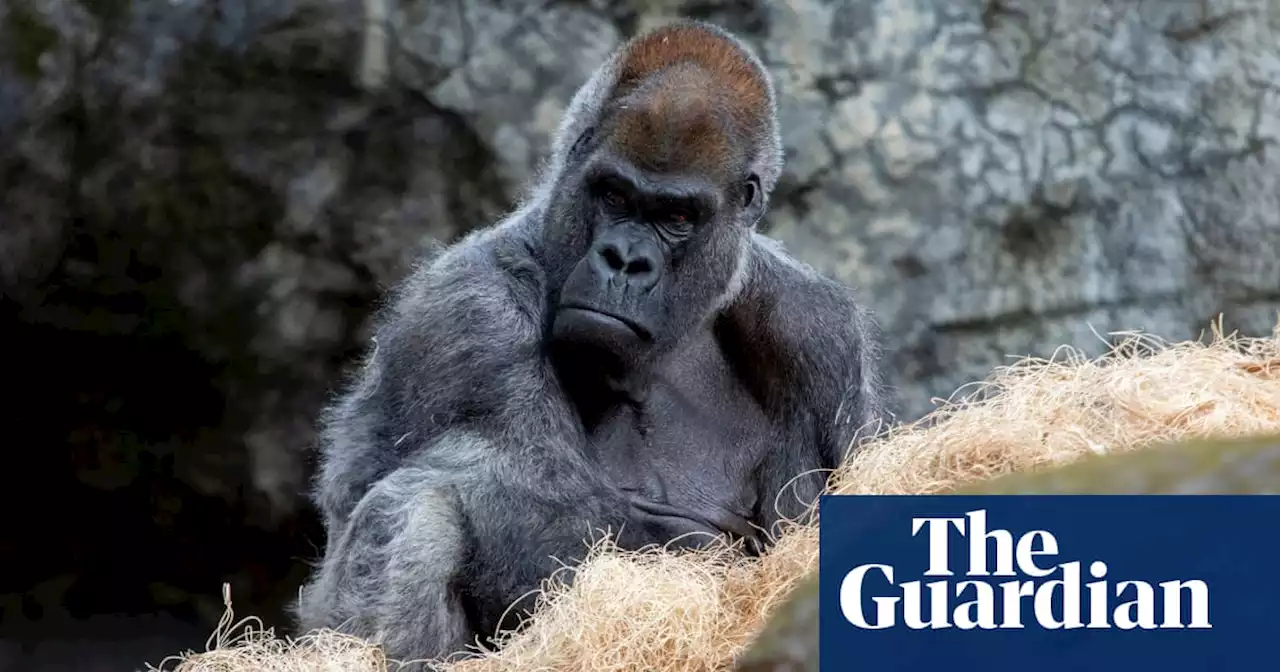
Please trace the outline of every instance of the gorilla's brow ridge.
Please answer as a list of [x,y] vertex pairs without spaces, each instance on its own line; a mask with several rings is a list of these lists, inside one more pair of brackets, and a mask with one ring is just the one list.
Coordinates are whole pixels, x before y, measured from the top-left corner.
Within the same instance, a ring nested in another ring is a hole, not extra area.
[[644,170],[620,161],[604,161],[589,169],[586,175],[587,182],[593,186],[605,184],[648,195],[650,199],[659,202],[696,202],[700,208],[718,208],[717,189],[715,185],[694,173],[686,177],[674,177],[664,171],[659,171],[663,176],[659,179],[652,179],[646,175]]

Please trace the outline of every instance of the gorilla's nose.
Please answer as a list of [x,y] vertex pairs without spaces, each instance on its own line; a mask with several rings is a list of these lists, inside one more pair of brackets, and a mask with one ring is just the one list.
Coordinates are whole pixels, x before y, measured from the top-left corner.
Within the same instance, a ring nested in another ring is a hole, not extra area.
[[606,281],[625,285],[631,289],[646,291],[652,288],[660,277],[660,256],[650,243],[643,241],[620,239],[602,240],[592,256],[592,265],[598,275]]

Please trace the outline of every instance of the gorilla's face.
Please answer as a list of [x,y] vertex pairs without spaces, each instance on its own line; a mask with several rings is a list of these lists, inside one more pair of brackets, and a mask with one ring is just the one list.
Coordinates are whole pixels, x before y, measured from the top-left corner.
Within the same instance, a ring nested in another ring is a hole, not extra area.
[[554,316],[553,339],[560,344],[569,344],[610,358],[626,370],[669,348],[692,330],[701,326],[730,301],[738,288],[746,240],[758,215],[762,198],[757,177],[732,170],[716,172],[740,175],[737,179],[717,180],[697,172],[643,169],[606,145],[580,162],[561,185],[561,196],[573,198],[555,210],[560,230],[579,241],[580,257],[574,262],[562,288]]

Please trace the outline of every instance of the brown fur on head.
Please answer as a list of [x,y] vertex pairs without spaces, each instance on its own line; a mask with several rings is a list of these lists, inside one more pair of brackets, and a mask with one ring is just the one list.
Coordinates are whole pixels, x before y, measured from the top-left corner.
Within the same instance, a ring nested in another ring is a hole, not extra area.
[[721,183],[735,177],[747,158],[740,142],[731,142],[731,138],[746,138],[742,130],[723,110],[724,104],[716,95],[714,80],[705,71],[685,66],[677,67],[654,75],[635,91],[619,100],[613,118],[612,143],[616,150],[629,158],[640,168],[656,172],[697,174]]
[[700,24],[678,23],[657,30],[637,38],[626,46],[621,60],[618,79],[612,97],[616,99],[626,95],[648,78],[678,64],[685,63],[694,65],[712,79],[697,84],[709,85],[705,94],[717,98],[742,126],[761,133],[767,129],[768,118],[772,113],[770,86],[749,55],[736,43]]
[[642,167],[659,171],[686,171],[720,180],[741,179],[737,171],[750,160],[749,148],[767,142],[773,110],[769,83],[751,58],[737,43],[700,24],[680,23],[655,30],[628,43],[619,55],[618,78],[608,98],[612,103],[614,145]]

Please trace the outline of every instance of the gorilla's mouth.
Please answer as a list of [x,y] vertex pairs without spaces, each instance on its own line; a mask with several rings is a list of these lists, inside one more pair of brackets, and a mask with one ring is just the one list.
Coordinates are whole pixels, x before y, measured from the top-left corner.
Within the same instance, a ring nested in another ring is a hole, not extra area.
[[632,319],[595,308],[580,304],[564,304],[559,309],[561,316],[566,316],[595,323],[602,329],[614,329],[625,328],[643,341],[648,342],[652,339],[652,335],[648,328]]

